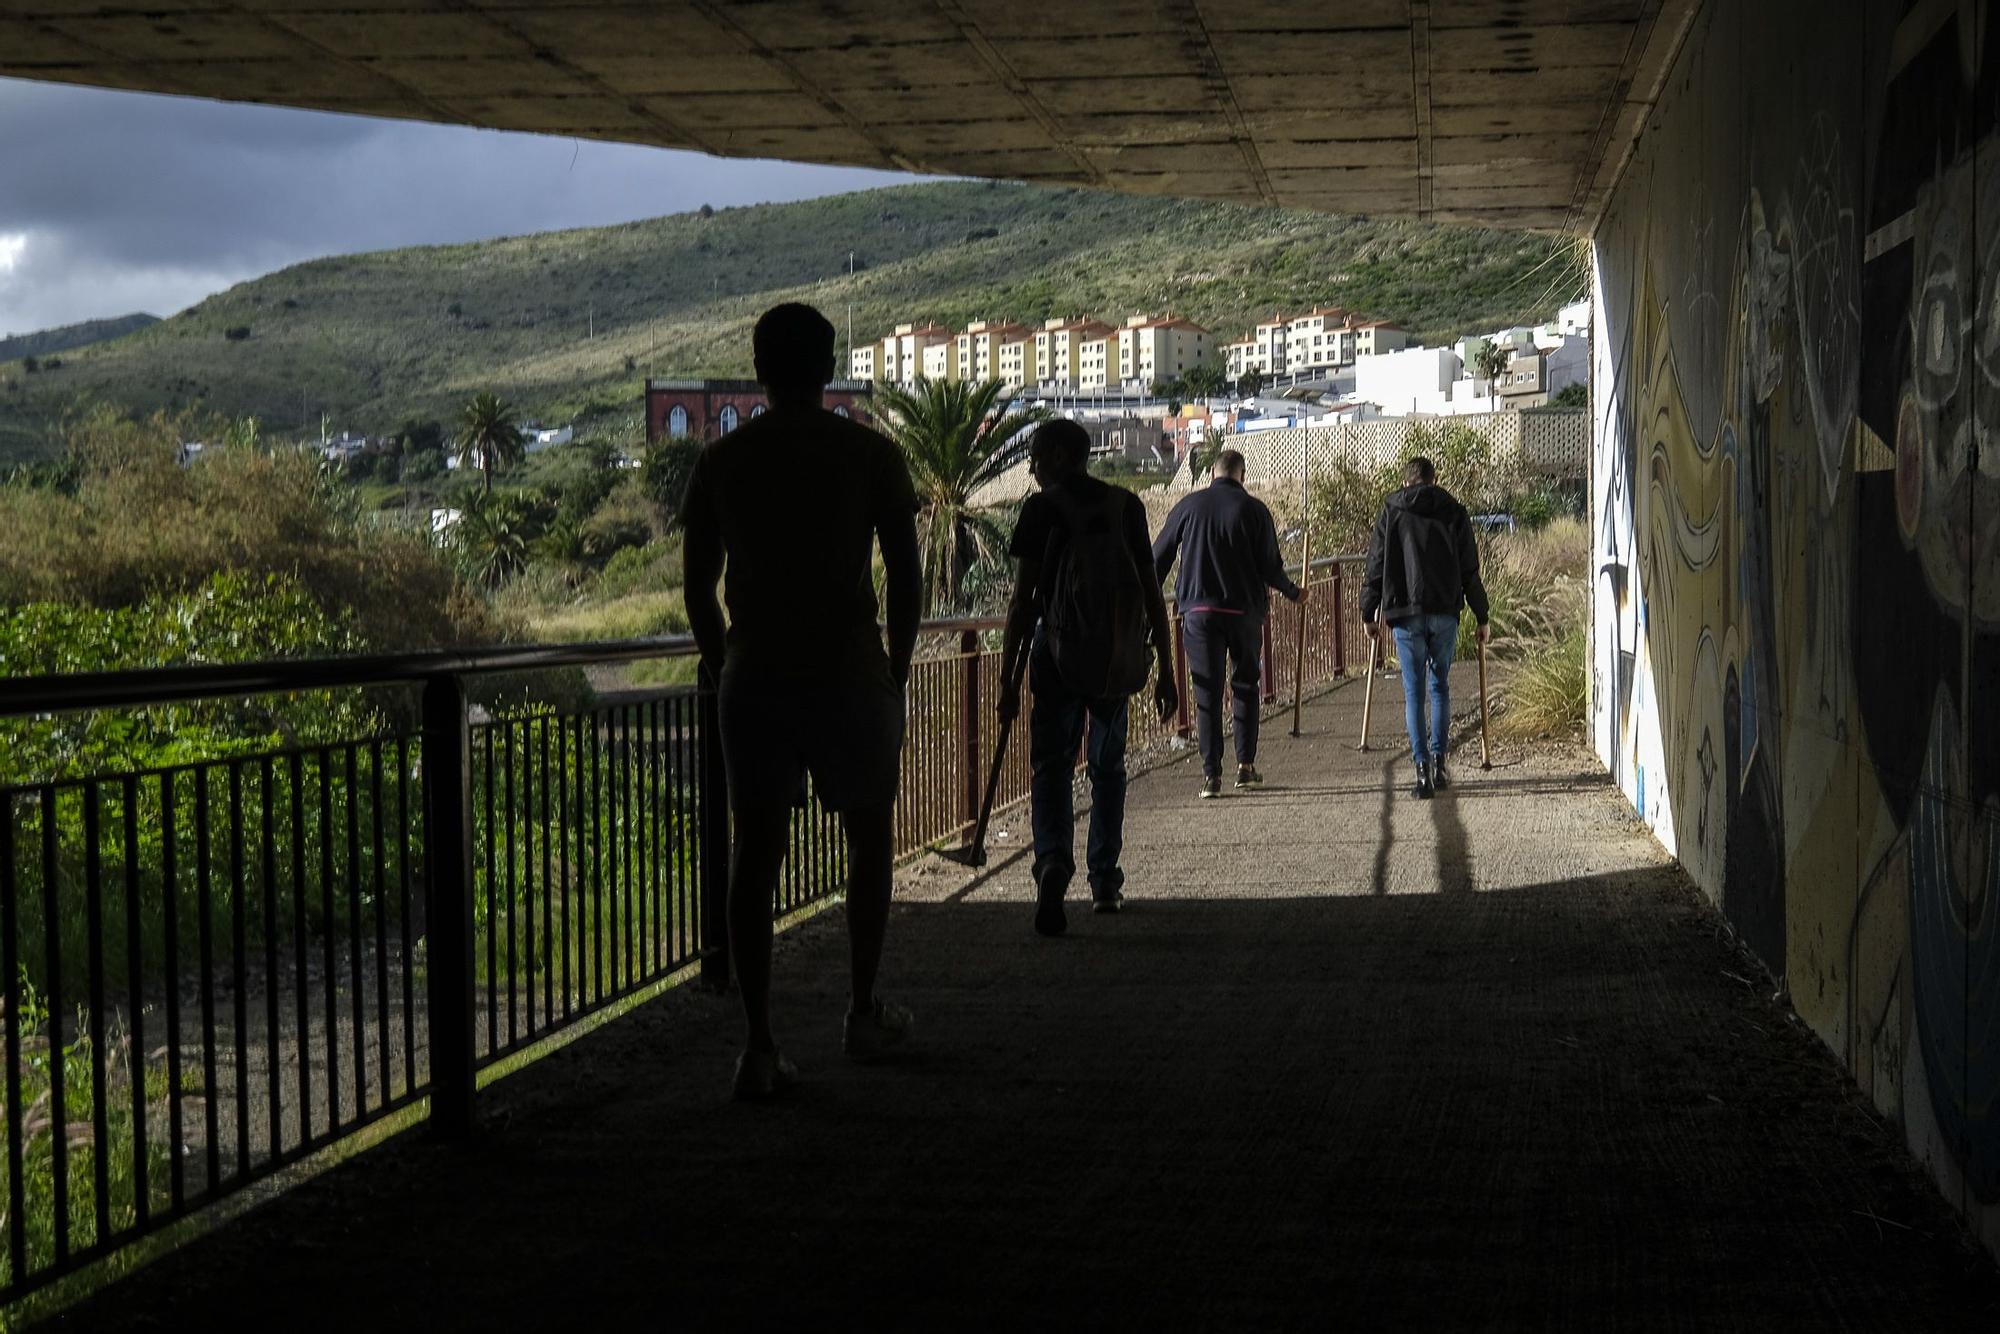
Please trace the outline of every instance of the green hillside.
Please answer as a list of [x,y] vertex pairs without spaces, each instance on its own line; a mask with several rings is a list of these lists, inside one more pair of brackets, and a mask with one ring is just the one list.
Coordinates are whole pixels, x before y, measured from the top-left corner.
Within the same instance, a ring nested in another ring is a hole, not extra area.
[[143,312],[118,317],[94,320],[39,331],[0,338],[0,363],[57,354],[116,338],[158,322],[158,317]]
[[301,264],[232,288],[177,316],[117,340],[63,355],[60,369],[27,375],[19,362],[0,363],[0,457],[42,453],[49,423],[81,399],[100,399],[139,409],[196,406],[262,418],[269,433],[317,432],[322,412],[334,429],[384,432],[409,417],[444,417],[477,390],[494,389],[542,420],[582,419],[618,436],[635,433],[644,374],[747,374],[749,329],[757,313],[779,299],[812,300],[844,328],[850,301],[858,340],[881,334],[897,319],[1041,318],[1070,312],[1108,318],[1171,307],[1233,338],[1269,309],[1330,302],[1399,322],[1429,341],[1485,325],[1544,317],[1577,290],[1558,242],[1543,236],[1000,184],[951,182],[890,188],[804,202],[692,213],[621,226],[340,257]]

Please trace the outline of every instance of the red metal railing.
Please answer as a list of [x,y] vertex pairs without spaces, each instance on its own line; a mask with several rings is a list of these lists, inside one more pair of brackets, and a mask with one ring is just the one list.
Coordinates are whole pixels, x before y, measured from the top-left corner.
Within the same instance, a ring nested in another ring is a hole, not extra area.
[[[964,834],[975,822],[987,765],[999,734],[995,705],[1001,689],[1000,617],[926,622],[926,635],[957,638],[955,648],[932,650],[913,663],[909,689],[909,715],[895,823],[896,852],[902,857]],[[1297,652],[1299,615],[1306,616],[1303,688],[1309,692],[1347,674],[1350,656],[1358,666],[1365,652],[1358,606],[1364,557],[1349,555],[1316,559],[1303,608],[1277,598],[1265,626],[1264,702],[1289,703],[1301,683]],[[1193,709],[1179,612],[1170,603],[1181,704],[1175,716],[1162,724],[1151,707],[1151,686],[1134,698],[1128,726],[1128,753],[1141,755],[1193,734]],[[995,804],[1002,809],[1028,795],[1030,772],[1024,725],[1009,742]]]

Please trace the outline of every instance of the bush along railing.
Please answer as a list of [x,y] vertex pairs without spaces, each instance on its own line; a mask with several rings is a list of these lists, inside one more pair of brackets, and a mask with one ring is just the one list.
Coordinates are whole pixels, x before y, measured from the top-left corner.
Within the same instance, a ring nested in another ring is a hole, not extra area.
[[[689,686],[636,691],[576,704],[471,705],[467,689],[495,675],[692,654],[681,639],[15,679],[0,707],[13,723],[279,693],[415,688],[410,721],[344,740],[265,748],[169,765],[0,786],[0,1015],[6,1067],[0,1300],[37,1287],[426,1097],[433,1126],[450,1135],[470,1128],[479,1070],[697,962],[710,984],[726,983],[727,807],[713,694]],[[904,856],[960,835],[975,819],[1001,685],[997,619],[928,624],[929,652],[914,665],[895,843]],[[1358,567],[1348,558],[1319,562],[1304,613],[1279,601],[1268,624],[1266,700],[1339,677],[1358,643]],[[837,822],[811,801],[797,813],[775,912],[785,915],[842,888],[846,860]],[[1192,733],[1191,706],[1162,725],[1136,701],[1130,733],[1135,751]],[[1019,801],[1028,791],[1027,745],[1014,744],[1004,765],[1000,801]],[[1298,614],[1308,617],[1305,662],[1294,662]]]

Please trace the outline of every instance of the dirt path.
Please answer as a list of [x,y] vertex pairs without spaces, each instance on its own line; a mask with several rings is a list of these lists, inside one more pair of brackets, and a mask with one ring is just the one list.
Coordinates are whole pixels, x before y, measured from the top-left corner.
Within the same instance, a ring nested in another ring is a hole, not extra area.
[[[76,1329],[808,1327],[1430,1328],[1985,1329],[2000,1315],[2000,1281],[1885,1128],[1868,1115],[1826,1054],[1752,986],[1710,914],[1585,757],[1540,755],[1486,775],[1465,767],[1455,792],[1426,806],[1400,797],[1403,757],[1350,750],[1360,691],[1344,690],[1309,707],[1305,740],[1268,729],[1264,793],[1198,804],[1190,765],[1168,765],[1134,786],[1128,825],[1129,912],[1111,920],[1074,910],[1067,939],[1033,937],[1025,861],[1003,861],[975,882],[935,861],[911,870],[893,926],[888,989],[918,1009],[921,1039],[903,1062],[863,1071],[837,1055],[845,949],[836,913],[782,940],[779,1024],[809,1080],[790,1102],[760,1109],[726,1101],[737,1026],[734,1001],[683,987],[487,1091],[488,1131],[471,1146],[392,1141],[126,1281],[59,1322]],[[1377,701],[1378,737],[1393,738],[1400,706],[1392,686]]]

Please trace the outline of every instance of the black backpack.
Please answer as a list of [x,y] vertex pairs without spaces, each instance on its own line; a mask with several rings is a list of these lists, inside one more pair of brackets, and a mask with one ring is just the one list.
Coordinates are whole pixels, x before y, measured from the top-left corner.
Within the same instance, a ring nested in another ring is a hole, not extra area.
[[1121,509],[1128,494],[1107,486],[1102,503],[1093,507],[1059,486],[1044,492],[1054,505],[1067,537],[1047,569],[1042,627],[1060,677],[1069,689],[1088,699],[1120,698],[1141,690],[1150,676],[1151,658],[1147,643],[1150,626],[1141,578],[1124,536]]

